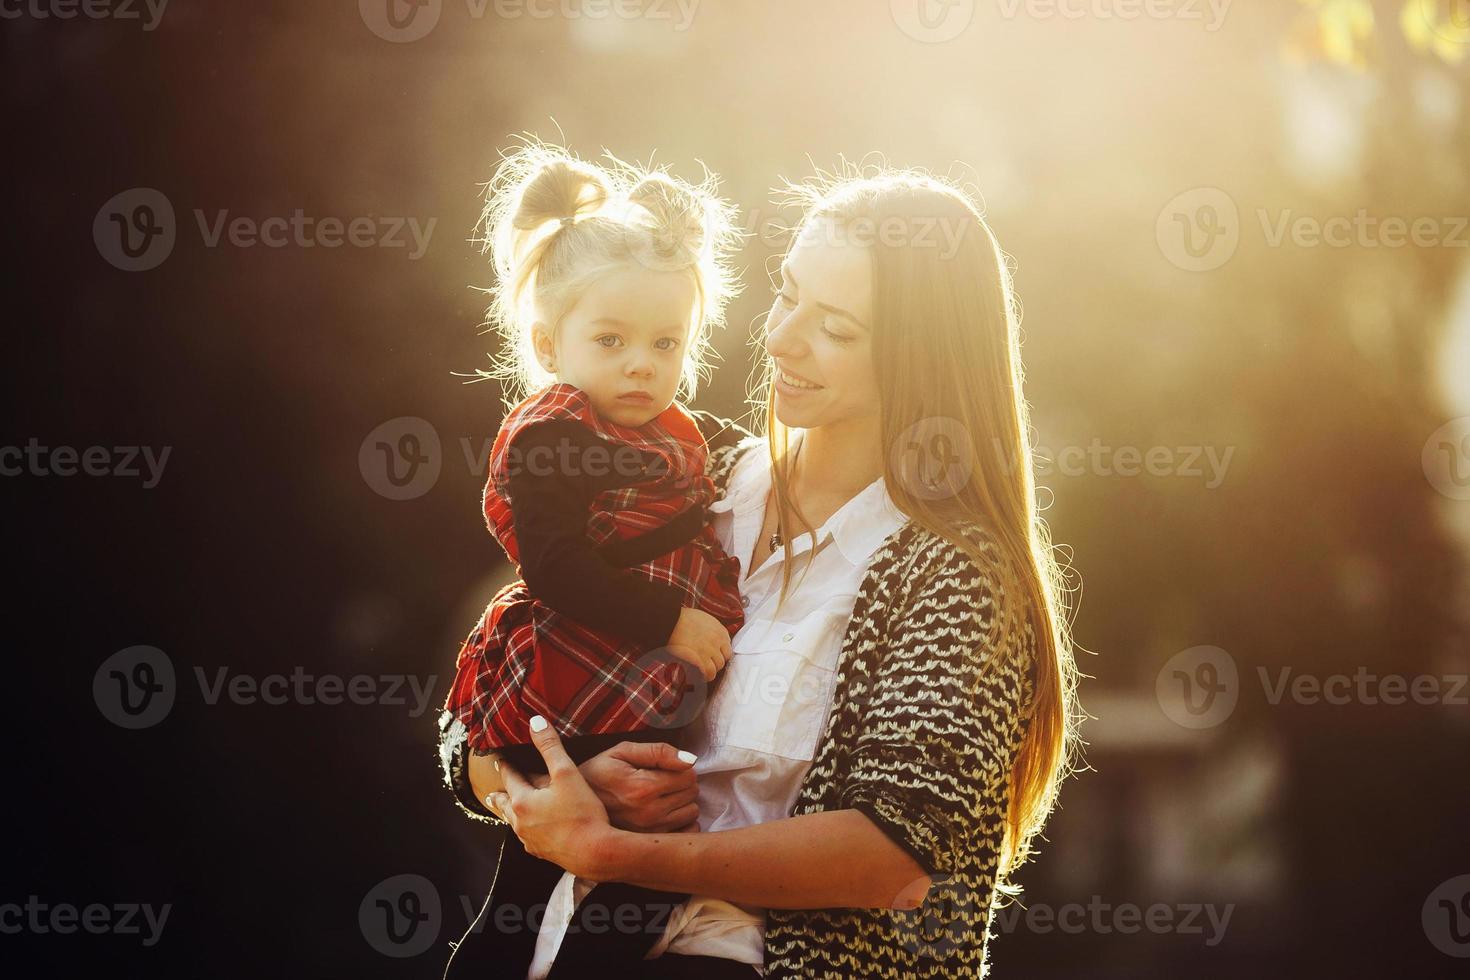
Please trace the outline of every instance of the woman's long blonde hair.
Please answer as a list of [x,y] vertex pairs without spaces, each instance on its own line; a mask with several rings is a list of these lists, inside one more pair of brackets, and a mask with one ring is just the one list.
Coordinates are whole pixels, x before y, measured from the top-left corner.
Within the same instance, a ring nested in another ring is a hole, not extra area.
[[[873,273],[873,357],[879,388],[882,445],[901,449],[935,436],[964,443],[955,455],[972,462],[940,493],[924,492],[904,466],[905,452],[884,452],[884,479],[894,503],[911,519],[964,551],[976,564],[998,571],[1007,594],[1020,598],[1005,605],[1029,614],[1037,642],[1033,715],[1010,772],[1011,794],[998,884],[1008,888],[1007,875],[1027,859],[1031,843],[1055,804],[1059,785],[1072,768],[1079,711],[1066,579],[1036,501],[1028,407],[1023,395],[1018,310],[1005,257],[976,204],[960,189],[923,172],[886,170],[822,176],[781,190],[784,201],[802,208],[801,228],[817,220],[869,247]],[[790,495],[790,432],[776,417],[771,361],[765,360],[766,421],[779,516],[791,512],[808,534],[815,532]],[[956,528],[956,523],[977,523],[992,533],[1002,556],[985,554]],[[790,578],[792,536],[783,526],[783,596]]]

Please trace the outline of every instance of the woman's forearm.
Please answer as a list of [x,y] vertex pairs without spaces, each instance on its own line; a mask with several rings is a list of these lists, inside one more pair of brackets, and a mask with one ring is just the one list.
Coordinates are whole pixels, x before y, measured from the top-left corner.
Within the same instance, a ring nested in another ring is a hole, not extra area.
[[916,861],[859,811],[849,809],[802,815],[734,830],[695,834],[634,834],[613,830],[599,845],[598,861],[606,877],[664,891],[698,893],[733,902],[777,909],[846,908],[917,908],[931,881]]

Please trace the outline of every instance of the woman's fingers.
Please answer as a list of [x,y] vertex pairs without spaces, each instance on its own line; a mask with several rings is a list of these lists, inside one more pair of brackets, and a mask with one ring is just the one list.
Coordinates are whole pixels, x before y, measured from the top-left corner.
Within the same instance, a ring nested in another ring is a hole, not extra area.
[[682,807],[695,802],[698,797],[698,786],[681,787],[658,798],[658,803],[670,809]]
[[546,764],[548,774],[551,780],[555,780],[565,775],[576,771],[576,765],[566,752],[554,727],[550,725],[544,717],[537,715],[530,718],[531,738],[532,742],[540,752]]
[[506,791],[512,800],[534,788],[519,772],[516,768],[507,761],[501,760],[498,765],[498,770],[502,778]]
[[503,791],[498,791],[488,795],[485,802],[487,806],[509,824],[514,833],[516,826],[516,819],[513,806],[507,793]]
[[697,804],[690,804],[673,809],[660,819],[652,821],[640,828],[643,832],[652,833],[679,833],[686,832],[691,823],[697,827],[699,811]]
[[690,769],[697,758],[691,753],[679,750],[674,745],[667,743],[642,743],[629,741],[621,743],[611,751],[618,758],[637,768],[646,769],[658,769],[673,772],[682,772]]

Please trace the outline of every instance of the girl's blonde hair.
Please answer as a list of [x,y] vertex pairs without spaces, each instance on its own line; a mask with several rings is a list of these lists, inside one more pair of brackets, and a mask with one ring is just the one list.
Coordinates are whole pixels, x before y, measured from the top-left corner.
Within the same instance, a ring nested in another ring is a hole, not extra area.
[[[995,571],[1015,614],[1028,617],[1037,640],[1034,713],[1010,772],[1010,796],[998,887],[1013,894],[1006,876],[1027,859],[1031,843],[1054,806],[1059,785],[1073,766],[1079,715],[1066,579],[1036,501],[1028,404],[1023,398],[1018,306],[1003,252],[976,205],[961,189],[921,172],[880,169],[821,176],[801,184],[787,183],[780,193],[785,203],[800,207],[802,229],[819,220],[868,247],[873,269],[873,359],[878,381],[882,439],[885,483],[896,505],[916,522],[959,548],[981,567]],[[937,434],[964,443],[954,455],[973,463],[939,493],[916,491],[911,471],[903,468],[904,448]],[[767,429],[779,515],[791,510],[807,533],[815,532],[790,495],[790,432],[776,417],[771,363],[767,358],[765,379]],[[1001,555],[986,554],[957,529],[956,523],[974,523],[992,531]],[[793,534],[782,526],[785,553],[782,595],[789,583]],[[998,631],[1025,624],[996,623]]]
[[706,169],[703,181],[695,186],[658,169],[644,169],[607,154],[607,167],[579,159],[563,148],[532,140],[505,156],[487,187],[481,221],[483,250],[491,252],[495,276],[488,319],[504,342],[493,369],[479,375],[500,380],[507,407],[556,380],[535,357],[532,326],[542,322],[554,335],[586,289],[603,276],[634,266],[689,274],[697,293],[677,394],[692,399],[700,378],[708,375],[711,329],[723,323],[726,306],[739,287],[727,260],[739,241],[731,206],[717,195],[717,178]]

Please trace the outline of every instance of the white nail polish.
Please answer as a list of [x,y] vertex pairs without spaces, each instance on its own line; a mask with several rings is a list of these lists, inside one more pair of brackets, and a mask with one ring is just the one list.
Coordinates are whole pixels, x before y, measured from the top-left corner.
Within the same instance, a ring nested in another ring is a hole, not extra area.
[[545,730],[549,726],[544,716],[536,715],[529,720],[530,729],[535,733],[539,733]]
[[697,756],[690,752],[684,750],[678,751],[678,758],[682,761],[689,764],[694,764],[697,760]]

